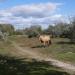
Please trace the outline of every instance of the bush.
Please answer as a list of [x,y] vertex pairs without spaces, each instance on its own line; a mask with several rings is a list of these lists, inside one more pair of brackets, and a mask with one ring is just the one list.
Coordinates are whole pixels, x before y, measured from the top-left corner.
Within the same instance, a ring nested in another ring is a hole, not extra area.
[[12,35],[15,30],[13,26],[14,25],[8,24],[0,24],[0,29],[2,33],[9,33],[7,34]]
[[39,25],[35,26],[31,26],[30,28],[26,28],[24,31],[25,34],[28,35],[29,38],[36,37],[38,37],[36,36],[42,32],[41,27],[42,26],[37,26]]
[[28,35],[28,38],[37,37],[38,34],[36,32],[32,31],[26,35]]
[[75,18],[73,18],[71,23],[70,24],[69,37],[68,38],[72,41],[70,42],[74,42],[75,44]]

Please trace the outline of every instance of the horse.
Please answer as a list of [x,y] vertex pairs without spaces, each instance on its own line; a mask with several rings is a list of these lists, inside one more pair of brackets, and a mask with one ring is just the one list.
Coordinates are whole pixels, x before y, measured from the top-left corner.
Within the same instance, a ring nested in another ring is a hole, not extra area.
[[52,42],[51,43],[51,39],[50,35],[41,35],[39,36],[39,40],[42,44],[43,42],[44,47],[49,46]]

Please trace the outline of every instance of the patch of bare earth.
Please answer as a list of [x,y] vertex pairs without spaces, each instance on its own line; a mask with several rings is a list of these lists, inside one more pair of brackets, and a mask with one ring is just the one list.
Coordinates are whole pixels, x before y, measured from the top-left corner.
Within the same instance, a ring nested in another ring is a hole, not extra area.
[[49,61],[53,63],[51,64],[54,65],[63,69],[66,71],[69,71],[67,72],[71,73],[75,74],[75,66],[71,64],[65,63],[58,60],[53,59],[49,57],[45,56],[38,51],[27,48],[20,47],[17,43],[13,42],[12,41],[12,45],[16,48],[16,51],[17,49],[16,54],[20,55],[19,56],[31,58],[39,60]]

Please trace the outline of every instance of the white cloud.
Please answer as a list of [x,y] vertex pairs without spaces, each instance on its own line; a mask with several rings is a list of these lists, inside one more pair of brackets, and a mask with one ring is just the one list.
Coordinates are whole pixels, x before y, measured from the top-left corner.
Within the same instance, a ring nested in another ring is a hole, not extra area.
[[[39,18],[37,17],[41,18],[47,16],[48,16],[56,10],[60,4],[61,3],[39,3],[41,4],[36,4],[24,5],[16,6],[10,9],[10,12],[14,14],[16,16],[22,16],[26,18],[27,17],[34,17]],[[9,11],[9,10],[8,9],[8,11]]]
[[0,11],[0,17],[8,17],[12,16],[12,13],[4,11]]
[[[60,14],[56,14],[56,10],[58,9],[60,5],[63,5],[60,3],[39,3],[41,4],[36,4],[22,5],[13,7],[9,9],[3,10],[0,11],[0,23],[11,23],[17,26],[17,25],[20,26],[22,25],[26,27],[27,26],[33,25],[34,23],[34,25],[39,24],[40,24],[44,27],[46,27],[47,23],[48,24],[52,23],[57,20],[62,19],[62,15]],[[44,24],[45,26],[43,26]]]

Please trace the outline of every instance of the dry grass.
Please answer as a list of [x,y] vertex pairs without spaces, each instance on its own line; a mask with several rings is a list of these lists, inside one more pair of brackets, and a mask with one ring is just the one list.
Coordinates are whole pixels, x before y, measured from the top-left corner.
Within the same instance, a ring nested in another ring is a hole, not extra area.
[[[71,63],[75,63],[75,57],[74,59],[75,55],[75,44],[70,43],[68,39],[60,38],[53,38],[52,41],[52,45],[48,46],[50,47],[45,47],[45,49],[39,41],[38,38],[28,38],[24,36],[12,36],[8,38],[10,39],[6,42],[2,41],[0,41],[0,54],[2,54],[8,56],[14,56],[22,58],[21,57],[23,56],[19,55],[22,53],[18,51],[20,50],[17,50],[17,48],[15,48],[11,41],[13,41],[17,44],[23,49],[27,49],[26,48],[30,51],[35,53],[35,51],[38,55],[38,53],[43,55],[43,59],[44,57],[48,57],[57,59],[67,62]],[[28,54],[25,54],[24,52],[24,57],[27,58],[28,58]]]
[[[44,56],[49,57],[55,58],[63,61],[71,63],[75,63],[75,44],[70,43],[69,40],[69,39],[64,38],[66,39],[62,38],[53,38],[52,41],[52,45],[48,47],[44,48],[40,42],[39,42],[38,38],[28,38],[24,36],[11,36],[10,38],[9,36],[9,41],[8,42],[4,42],[0,41],[0,54],[4,54],[11,55],[19,56],[19,53],[18,53],[16,48],[12,45],[10,41],[14,41],[21,47],[26,48],[24,49],[29,48],[29,50],[38,52],[39,54],[43,54]],[[27,56],[26,54],[25,56]]]
[[67,62],[71,63],[75,63],[75,44],[70,43],[69,39],[65,38],[66,39],[62,38],[53,38],[52,41],[52,45],[51,45],[48,47],[44,48],[40,42],[39,42],[38,38],[29,38],[22,36],[15,36],[10,39],[13,40],[17,43],[20,44],[18,45],[24,48],[26,48],[26,47],[31,49],[32,50],[40,53],[44,55],[45,56],[51,57],[54,58]]

